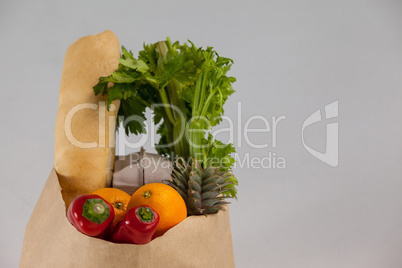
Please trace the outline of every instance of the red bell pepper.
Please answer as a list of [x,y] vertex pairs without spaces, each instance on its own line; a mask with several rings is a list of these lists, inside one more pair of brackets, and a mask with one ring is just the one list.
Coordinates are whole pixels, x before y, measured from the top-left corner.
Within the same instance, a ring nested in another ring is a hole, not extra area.
[[68,209],[67,213],[67,217],[71,224],[79,231],[89,236],[100,238],[104,238],[111,232],[112,228],[112,223],[114,219],[114,210],[111,204],[99,196],[90,194],[92,195],[83,195],[79,196],[73,200]]
[[111,238],[112,242],[119,243],[146,244],[150,242],[155,232],[157,226],[159,222],[159,217],[158,213],[148,206],[143,205],[143,206],[134,207],[127,211],[126,215],[124,217],[117,225],[114,229],[113,233]]

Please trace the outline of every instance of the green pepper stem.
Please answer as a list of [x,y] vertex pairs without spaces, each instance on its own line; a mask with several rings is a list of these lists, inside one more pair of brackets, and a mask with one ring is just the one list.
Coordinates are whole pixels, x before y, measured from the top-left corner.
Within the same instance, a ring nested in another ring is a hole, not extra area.
[[83,211],[82,216],[93,222],[100,224],[106,220],[110,216],[110,212],[109,208],[103,199],[100,199],[95,198],[91,199],[87,199],[84,204],[83,207]]
[[152,210],[148,207],[139,207],[136,211],[136,213],[139,218],[141,222],[152,222],[154,219],[154,214]]
[[104,213],[105,211],[105,207],[102,205],[98,203],[97,203],[93,205],[92,209],[94,213],[100,215]]

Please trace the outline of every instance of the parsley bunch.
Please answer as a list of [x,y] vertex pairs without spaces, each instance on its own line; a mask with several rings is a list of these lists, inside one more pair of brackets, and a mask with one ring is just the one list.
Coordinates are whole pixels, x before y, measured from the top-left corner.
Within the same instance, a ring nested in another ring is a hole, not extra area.
[[[233,93],[232,84],[237,79],[226,75],[233,63],[231,59],[219,56],[210,46],[205,49],[198,48],[190,41],[182,45],[178,42],[172,43],[168,37],[167,40],[153,44],[145,45],[143,50],[139,52],[138,59],[134,57],[132,52],[127,50],[123,47],[118,70],[107,77],[101,77],[98,84],[94,88],[95,94],[108,94],[108,107],[113,100],[120,100],[119,119],[123,124],[127,135],[145,133],[145,111],[147,107],[153,110],[154,114],[153,120],[155,124],[161,123],[157,131],[161,136],[160,140],[156,147],[159,154],[167,156],[173,160],[177,157],[188,159],[192,157],[198,160],[205,169],[208,165],[219,166],[223,172],[231,169],[235,161],[231,155],[235,150],[233,144],[224,144],[216,139],[207,131],[219,123],[224,112],[223,107],[228,97]],[[229,196],[236,197],[235,187],[232,191],[228,193]],[[237,179],[233,176],[231,180],[233,184],[237,184]],[[110,88],[109,83],[114,83]]]

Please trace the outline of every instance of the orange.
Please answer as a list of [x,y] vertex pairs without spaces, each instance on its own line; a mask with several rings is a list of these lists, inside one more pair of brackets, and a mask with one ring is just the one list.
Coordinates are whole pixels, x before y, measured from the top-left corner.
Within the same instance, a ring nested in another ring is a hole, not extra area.
[[130,201],[131,196],[125,192],[121,190],[114,188],[102,188],[90,193],[93,194],[98,195],[104,199],[112,205],[114,209],[115,215],[114,222],[113,220],[113,225],[115,225],[121,220],[122,220],[127,211],[129,201]]
[[187,210],[185,202],[181,196],[174,188],[162,183],[150,183],[139,188],[132,196],[129,203],[128,208],[144,205],[148,205],[158,213],[160,218],[154,236],[157,237],[163,235],[166,231],[184,220],[187,216]]

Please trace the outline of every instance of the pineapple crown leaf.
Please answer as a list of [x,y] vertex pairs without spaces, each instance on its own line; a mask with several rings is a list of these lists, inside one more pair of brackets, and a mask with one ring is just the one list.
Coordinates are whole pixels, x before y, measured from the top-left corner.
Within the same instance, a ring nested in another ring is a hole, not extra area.
[[213,206],[208,206],[204,207],[205,211],[206,214],[210,214],[218,212],[220,210],[225,210],[223,206],[223,205],[227,205],[231,203],[227,202],[221,202],[218,204],[217,202],[217,205]]
[[184,174],[188,173],[190,167],[187,164],[185,160],[181,157],[179,157],[175,162],[174,160],[173,170],[176,169],[181,173]]
[[[231,172],[227,171],[229,172],[221,172],[223,173],[219,175],[226,180],[229,179],[234,178],[234,176]],[[237,183],[237,180],[236,181]]]
[[217,180],[217,179],[221,178],[217,175],[215,175],[208,178],[209,179],[204,179],[203,181],[203,185],[206,185],[212,183],[218,183]]
[[202,196],[201,196],[200,192],[194,191],[190,189],[189,190],[189,195],[188,193],[189,197],[188,198],[196,200],[201,200]]
[[204,171],[201,178],[206,179],[214,175],[218,172],[218,168],[215,168],[211,166],[208,166]]
[[226,187],[232,184],[231,182],[225,182],[221,184],[215,183],[214,182],[212,183],[206,184],[202,186],[202,191],[205,192],[210,191],[214,191],[218,190],[221,191]]
[[217,197],[220,193],[219,191],[211,191],[203,193],[202,192],[201,196],[203,200],[204,200]]
[[203,206],[206,207],[210,207],[218,205],[218,202],[223,202],[218,198],[211,198],[209,199],[203,200]]
[[195,158],[192,163],[192,168],[193,172],[194,172],[198,175],[199,175],[200,178],[202,178],[202,171],[201,173],[202,168],[198,161]]
[[192,179],[194,178],[190,178],[188,182],[189,188],[190,189],[196,192],[201,192],[201,188],[202,189],[200,184],[196,181]]
[[215,213],[222,209],[222,205],[229,204],[225,199],[235,197],[237,180],[230,171],[225,170],[218,166],[208,166],[204,168],[196,159],[190,157],[188,162],[182,158],[178,158],[173,162],[172,169],[171,179],[166,181],[168,185],[172,186],[182,197],[186,203],[188,215],[198,215]]
[[200,187],[202,184],[202,180],[201,176],[197,173],[193,172],[191,172],[189,177],[189,181],[192,180],[196,182]]
[[224,210],[223,208],[219,207],[206,207],[205,210],[205,215],[208,214],[212,214],[216,213],[220,210]]
[[203,192],[214,191],[221,189],[221,186],[218,184],[213,182],[202,186],[202,190]]
[[179,173],[174,170],[172,173],[171,178],[182,190],[185,190],[188,186],[187,179]]
[[[230,191],[237,190],[233,187],[228,188],[230,187],[228,187],[226,188],[222,190],[221,189],[221,193],[225,193]],[[222,198],[233,198],[230,196],[222,196]]]
[[183,174],[178,173],[173,170],[171,174],[171,178],[173,181],[173,179],[177,181],[179,183],[184,187],[187,187],[187,181],[186,176],[183,176]]

